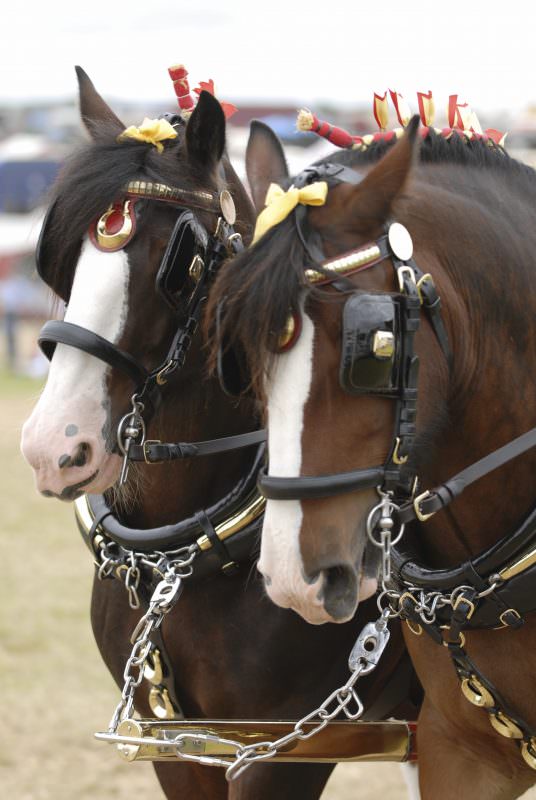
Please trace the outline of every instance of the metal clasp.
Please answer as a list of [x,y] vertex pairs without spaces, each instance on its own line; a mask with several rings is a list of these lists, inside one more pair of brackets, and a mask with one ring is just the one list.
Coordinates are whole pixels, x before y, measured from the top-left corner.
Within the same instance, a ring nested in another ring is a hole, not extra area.
[[359,635],[350,654],[348,662],[350,671],[354,672],[361,666],[360,674],[367,674],[373,670],[377,665],[390,638],[390,633],[387,627],[386,619],[382,617],[375,622],[368,623],[363,629]]

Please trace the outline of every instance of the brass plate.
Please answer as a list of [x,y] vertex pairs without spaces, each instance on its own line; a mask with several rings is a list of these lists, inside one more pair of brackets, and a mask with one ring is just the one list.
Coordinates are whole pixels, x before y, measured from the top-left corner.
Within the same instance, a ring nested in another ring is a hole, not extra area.
[[[357,722],[331,722],[313,738],[298,741],[268,761],[287,762],[323,762],[328,763],[360,761],[381,761],[404,762],[412,753],[412,732],[408,723],[402,722],[363,723]],[[251,744],[276,739],[292,730],[294,722],[179,720],[161,723],[155,720],[138,720],[137,724],[147,742],[133,745],[139,747],[135,760],[179,760],[170,741],[169,747],[154,743],[154,739],[170,739],[181,734],[191,734],[191,741],[186,740],[182,748],[182,753],[220,757],[234,756],[235,749],[230,745],[195,738],[195,734],[210,735]],[[306,731],[314,726],[306,722],[303,727]],[[106,735],[97,735],[104,740]]]

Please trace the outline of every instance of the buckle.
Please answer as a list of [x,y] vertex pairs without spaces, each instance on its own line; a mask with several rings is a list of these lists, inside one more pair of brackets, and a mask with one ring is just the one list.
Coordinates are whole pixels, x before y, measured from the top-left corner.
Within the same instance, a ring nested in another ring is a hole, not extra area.
[[425,304],[424,303],[424,298],[422,288],[425,283],[429,283],[434,287],[434,282],[431,273],[424,273],[419,279],[416,283],[417,291],[421,305]]
[[404,278],[408,278],[410,282],[417,286],[416,281],[415,273],[412,267],[407,265],[403,265],[397,269],[397,273],[399,289],[400,293],[405,294]]
[[437,512],[426,513],[420,510],[420,503],[424,500],[432,496],[430,491],[427,490],[414,498],[413,502],[413,506],[416,516],[419,521],[424,522],[433,516]]
[[149,454],[149,446],[155,444],[161,444],[161,440],[145,440],[143,444],[143,452],[145,463],[149,464],[153,464],[158,462],[153,461],[148,458]]
[[457,597],[452,607],[455,612],[462,603],[466,604],[469,608],[469,610],[465,617],[466,621],[467,620],[471,619],[475,611],[476,607],[474,603],[461,592]]

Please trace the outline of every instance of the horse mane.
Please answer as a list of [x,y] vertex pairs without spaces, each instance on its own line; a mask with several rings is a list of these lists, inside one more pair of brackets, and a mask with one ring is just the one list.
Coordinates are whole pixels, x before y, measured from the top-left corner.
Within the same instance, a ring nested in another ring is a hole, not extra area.
[[[209,368],[215,370],[220,347],[235,348],[237,352],[243,352],[251,372],[251,386],[262,397],[264,380],[274,356],[278,333],[283,330],[290,311],[297,308],[302,291],[318,293],[322,290],[312,288],[305,280],[304,271],[307,266],[312,266],[296,234],[293,214],[266,233],[258,243],[235,258],[220,271],[210,296],[205,319],[210,342]],[[490,141],[463,137],[455,133],[449,139],[430,130],[419,147],[419,160],[421,164],[453,164],[477,169],[498,171],[502,178],[511,175],[526,192],[534,192],[536,171],[510,157],[503,148]],[[394,144],[395,140],[374,142],[365,150],[347,150],[335,152],[316,163],[335,162],[350,167],[369,166],[379,161]],[[210,321],[216,319],[217,307],[220,303],[219,329],[214,336]]]

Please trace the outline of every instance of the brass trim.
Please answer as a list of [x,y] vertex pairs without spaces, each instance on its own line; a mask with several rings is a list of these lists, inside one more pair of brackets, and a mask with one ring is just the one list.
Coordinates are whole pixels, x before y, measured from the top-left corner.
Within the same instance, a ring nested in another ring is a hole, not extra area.
[[[79,524],[84,530],[88,535],[94,522],[94,518],[91,512],[86,493],[82,495],[74,501],[75,518]],[[97,531],[102,532],[101,526],[97,527]]]
[[505,581],[510,579],[523,572],[535,564],[536,564],[536,547],[522,556],[498,573],[500,578]]
[[[141,725],[137,720],[129,719],[125,719],[118,725],[117,732],[120,736],[131,738],[136,738],[143,737],[143,731]],[[120,754],[126,761],[135,761],[140,753],[141,747],[139,744],[128,743],[118,743],[117,747]]]
[[[124,736],[127,723],[133,724],[133,735],[126,734],[127,741],[121,744],[118,736],[110,733],[95,734],[98,739],[116,743],[120,753],[124,755],[123,748],[128,748],[129,760],[160,760],[177,761],[181,760],[173,741],[182,734],[186,736],[181,743],[181,754],[203,755],[213,757],[229,757],[235,754],[236,749],[232,742],[238,740],[246,744],[256,744],[276,739],[292,730],[294,722],[282,721],[175,720],[163,722],[143,719],[139,720],[124,720],[117,732]],[[405,722],[359,722],[331,721],[316,736],[297,741],[267,761],[328,763],[365,761],[386,762],[404,762],[411,756],[414,747],[411,726]],[[303,723],[304,731],[313,729],[314,723]],[[217,737],[228,741],[219,741],[207,737]]]
[[172,187],[165,184],[138,180],[139,181],[130,181],[125,188],[125,192],[130,195],[139,196],[159,200],[178,203],[183,202],[187,205],[197,206],[210,211],[219,212],[220,208],[219,197],[209,192],[198,190],[189,190],[177,187]]
[[493,696],[478,678],[472,673],[469,678],[464,678],[461,683],[461,690],[466,699],[472,704],[481,708],[492,708],[495,704],[495,700]]
[[200,255],[196,254],[193,259],[188,270],[190,278],[197,283],[201,277],[204,267],[204,262]]
[[[326,262],[321,266],[337,275],[342,275],[374,261],[380,257],[381,253],[379,246],[375,244]],[[309,282],[314,283],[330,280],[330,276],[310,268],[305,270],[305,276]]]
[[[263,513],[267,500],[256,492],[245,506],[234,515],[225,520],[215,527],[215,531],[220,541],[224,541],[231,536],[245,527],[256,519]],[[212,548],[212,544],[207,536],[204,535],[197,540],[197,544],[201,550],[206,551]]]

